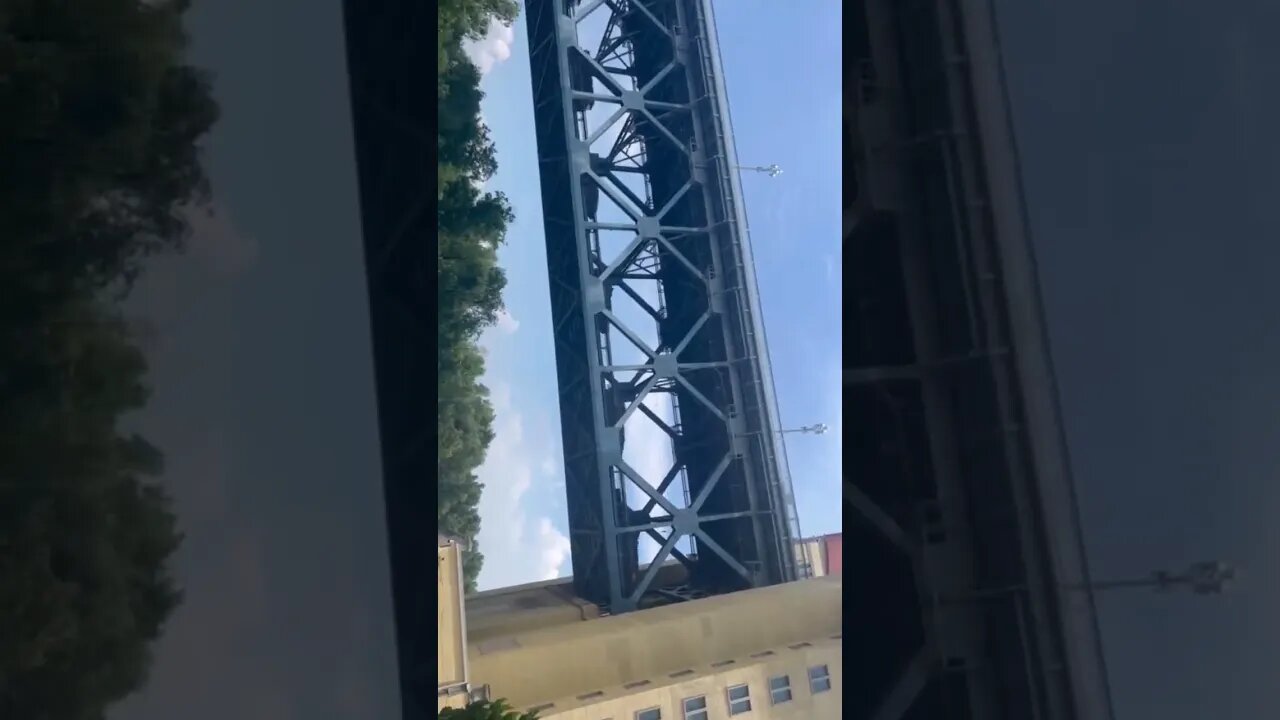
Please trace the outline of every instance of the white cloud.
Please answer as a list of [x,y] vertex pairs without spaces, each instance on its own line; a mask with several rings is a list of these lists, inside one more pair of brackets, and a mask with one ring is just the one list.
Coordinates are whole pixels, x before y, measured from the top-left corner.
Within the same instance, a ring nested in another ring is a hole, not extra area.
[[554,458],[548,455],[542,462],[539,467],[540,470],[544,476],[553,477],[557,474],[557,467]]
[[216,202],[207,207],[190,207],[185,210],[192,231],[187,244],[190,254],[204,263],[214,271],[223,275],[235,275],[247,269],[256,262],[259,252],[257,241],[239,229],[224,205]]
[[549,517],[542,517],[539,522],[536,544],[539,550],[538,580],[549,580],[560,577],[563,568],[570,556],[570,541],[568,537],[555,528]]
[[517,331],[520,325],[519,321],[506,309],[501,309],[497,316],[496,327],[498,331],[505,335],[512,335]]
[[[529,506],[535,499],[530,492],[535,483],[535,471],[542,464],[536,458],[547,456],[547,449],[526,438],[526,423],[523,415],[513,402],[511,386],[505,382],[489,381],[495,414],[494,438],[476,475],[484,486],[479,506],[481,528],[478,539],[485,561],[478,583],[481,589],[490,589],[557,577],[566,571],[565,565],[569,555],[569,539],[555,527],[550,517],[540,516],[534,526],[529,521],[532,514]],[[540,477],[541,486],[547,487],[547,481]]]
[[504,25],[495,20],[491,20],[489,28],[485,37],[478,41],[465,41],[464,50],[469,58],[479,69],[482,75],[486,74],[496,65],[510,58],[515,38],[513,29],[509,26]]

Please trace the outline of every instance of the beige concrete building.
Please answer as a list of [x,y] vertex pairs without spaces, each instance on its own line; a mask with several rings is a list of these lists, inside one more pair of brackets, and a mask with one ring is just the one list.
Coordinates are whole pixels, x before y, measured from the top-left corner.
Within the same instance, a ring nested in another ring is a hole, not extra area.
[[[612,616],[573,596],[570,578],[479,593],[466,598],[464,611],[445,617],[446,600],[442,594],[440,707],[458,705],[469,696],[506,699],[517,710],[537,709],[540,717],[591,720],[709,720],[743,714],[755,718],[835,718],[841,716],[841,575],[831,575]],[[451,654],[457,650],[458,629],[465,633],[467,643],[460,659]],[[454,543],[441,556],[457,557],[461,549]],[[679,565],[661,568],[664,573],[683,572]],[[445,692],[447,683],[459,683],[452,695]]]
[[438,708],[466,706],[469,691],[465,617],[463,607],[462,544],[456,540],[439,534],[438,544]]

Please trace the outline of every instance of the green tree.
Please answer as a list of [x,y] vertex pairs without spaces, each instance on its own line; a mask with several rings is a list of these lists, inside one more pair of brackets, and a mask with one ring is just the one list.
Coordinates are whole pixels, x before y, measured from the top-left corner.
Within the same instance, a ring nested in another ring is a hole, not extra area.
[[0,113],[5,162],[0,164],[0,217],[4,221],[6,268],[39,273],[43,286],[23,288],[39,294],[32,300],[45,301],[77,291],[111,285],[126,291],[147,255],[180,248],[188,233],[185,206],[207,199],[208,191],[197,142],[217,120],[218,110],[210,95],[207,75],[179,61],[187,39],[181,25],[183,4],[149,4],[120,0],[75,4],[37,0],[15,0],[0,18],[0,55],[7,67],[0,85],[0,107],[21,110]]
[[440,530],[467,540],[470,550],[464,554],[464,574],[468,591],[473,591],[483,559],[475,539],[480,527],[478,507],[483,487],[476,475],[492,440],[494,415],[487,388],[481,383],[485,362],[477,343],[483,330],[495,322],[502,308],[506,277],[496,257],[513,217],[508,201],[502,194],[482,191],[481,186],[495,174],[497,166],[493,142],[480,117],[481,102],[480,73],[461,50],[463,41],[483,37],[492,18],[508,23],[515,19],[517,4],[509,0],[447,0],[439,4],[440,68],[438,78],[438,205],[437,246],[439,431],[437,484]]
[[505,700],[497,700],[493,701],[481,701],[473,702],[462,708],[446,708],[439,711],[438,716],[441,720],[537,720],[537,713],[532,711],[523,713],[512,710]]
[[519,11],[517,0],[438,0],[438,55],[439,67],[444,68],[452,58],[462,57],[461,44],[464,40],[479,40],[487,34],[491,18],[507,25],[513,22]]
[[5,387],[5,411],[0,416],[0,467],[0,628],[0,716],[31,718],[87,718],[144,684],[150,664],[150,647],[181,597],[166,565],[181,540],[167,495],[158,481],[163,468],[162,455],[141,436],[119,431],[119,416],[138,409],[146,402],[145,361],[118,318],[90,302],[57,314],[46,327],[40,355],[25,362],[24,384]]
[[151,647],[181,596],[167,566],[182,538],[161,480],[164,459],[146,439],[122,429],[121,417],[141,409],[147,400],[146,361],[118,306],[149,255],[180,250],[189,232],[187,213],[210,197],[198,143],[219,116],[206,74],[184,63],[183,2],[0,0],[0,207],[0,717],[30,719],[101,718],[109,705],[141,687],[149,672]]

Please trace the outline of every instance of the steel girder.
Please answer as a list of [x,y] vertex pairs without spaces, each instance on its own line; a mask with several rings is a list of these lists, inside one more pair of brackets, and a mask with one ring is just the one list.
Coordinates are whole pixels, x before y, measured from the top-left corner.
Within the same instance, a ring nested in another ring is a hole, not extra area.
[[[528,0],[526,7],[556,353],[575,592],[617,614],[655,603],[793,580],[794,506],[776,432],[776,414],[724,103],[712,25],[703,0]],[[632,456],[627,449],[627,427],[646,421],[670,448],[670,468],[656,469],[652,455]],[[662,587],[659,568],[672,557],[685,567],[678,587]],[[642,534],[660,546],[648,569],[637,558]]]
[[[863,0],[852,9],[859,35],[845,45],[854,63],[845,95],[845,156],[854,160],[855,191],[845,198],[844,239],[850,277],[845,290],[858,306],[845,344],[845,413],[857,426],[878,411],[881,441],[905,466],[909,457],[924,458],[927,467],[877,468],[895,479],[898,489],[875,484],[876,471],[845,479],[845,498],[858,522],[909,570],[902,583],[919,606],[920,620],[907,622],[890,673],[864,711],[879,720],[913,717],[1040,718],[1102,717],[1106,706],[1105,681],[1091,689],[1095,668],[1068,667],[1061,601],[1049,551],[1034,448],[1057,429],[1048,413],[1035,414],[1025,395],[1052,391],[1052,375],[1042,371],[1029,380],[1020,373],[1040,342],[1010,320],[1039,301],[1030,291],[1011,297],[1009,287],[1027,283],[1026,267],[1009,264],[1010,248],[1026,238],[995,223],[997,199],[1011,207],[1021,201],[1010,193],[999,199],[986,143],[1010,141],[981,126],[971,84],[979,73],[972,67],[991,46],[968,47],[968,31],[991,21],[984,0]],[[846,462],[876,455],[854,443]],[[1085,679],[1074,695],[1073,673]]]
[[433,581],[422,557],[432,539],[426,534],[436,523],[438,503],[431,480],[435,473],[427,450],[437,422],[429,400],[436,393],[430,353],[436,344],[433,255],[435,178],[435,97],[422,83],[436,65],[432,44],[423,40],[433,34],[436,23],[434,7],[400,0],[344,1],[344,22],[374,358],[385,501],[387,516],[402,707],[405,717],[425,716],[435,702],[434,649],[436,599]]

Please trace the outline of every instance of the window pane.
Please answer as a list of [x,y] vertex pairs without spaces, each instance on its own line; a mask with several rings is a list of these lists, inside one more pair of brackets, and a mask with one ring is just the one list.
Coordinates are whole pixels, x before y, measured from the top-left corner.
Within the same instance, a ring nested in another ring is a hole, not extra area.
[[636,720],[661,720],[661,712],[659,708],[653,708],[636,712]]
[[688,698],[683,701],[685,713],[687,714],[694,711],[704,710],[706,707],[706,703],[705,696],[697,696],[699,697]]
[[729,712],[730,715],[735,715],[751,711],[751,703],[749,697],[749,685],[740,685],[728,688]]
[[812,693],[818,693],[827,691],[831,688],[828,666],[822,665],[809,668],[808,671],[810,688]]
[[789,676],[783,675],[785,676],[774,677],[769,680],[769,684],[771,691],[789,688]]

